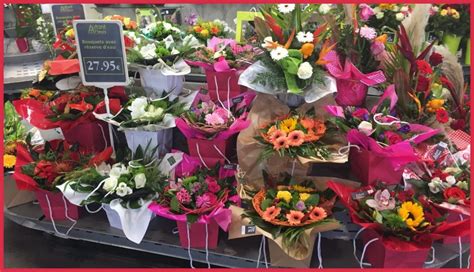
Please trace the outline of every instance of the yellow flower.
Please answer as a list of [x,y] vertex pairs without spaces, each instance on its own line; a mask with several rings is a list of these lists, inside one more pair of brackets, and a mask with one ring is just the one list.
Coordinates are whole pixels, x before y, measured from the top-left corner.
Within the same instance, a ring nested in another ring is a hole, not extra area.
[[395,5],[396,4],[389,4],[385,3],[387,4],[381,4],[379,5],[380,9],[384,10],[382,9],[392,10]]
[[455,11],[454,13],[453,11],[452,17],[455,19],[459,19],[460,17],[460,16],[459,12]]
[[300,193],[299,196],[301,201],[303,201],[303,202],[307,200],[311,195],[307,193]]
[[424,214],[422,206],[417,203],[414,203],[410,201],[409,201],[402,203],[401,207],[398,210],[398,214],[405,223],[407,227],[414,231],[416,231],[416,227],[422,226],[421,227],[425,226],[430,223],[426,222],[422,222],[424,221]]
[[203,29],[200,33],[201,36],[205,38],[209,36],[209,31],[207,29]]
[[13,168],[15,166],[16,162],[16,156],[7,154],[4,154],[3,158],[4,162],[4,167],[7,168]]
[[287,203],[289,203],[291,201],[292,197],[291,193],[288,191],[278,191],[276,198],[278,199],[282,199]]
[[443,9],[442,11],[441,9],[440,15],[442,16],[446,16],[448,13],[447,9]]
[[300,193],[306,193],[312,191],[311,189],[300,185],[294,185],[293,184],[292,189]]
[[297,123],[297,119],[293,118],[289,118],[284,120],[280,123],[280,130],[281,130],[287,133],[291,132],[291,131],[295,130]]
[[75,35],[74,30],[75,29],[70,29],[65,33],[66,37],[73,38],[74,38]]
[[443,104],[444,106],[445,100],[443,99],[433,99],[427,102],[426,107],[427,111],[433,113],[437,111],[437,110],[444,109]]

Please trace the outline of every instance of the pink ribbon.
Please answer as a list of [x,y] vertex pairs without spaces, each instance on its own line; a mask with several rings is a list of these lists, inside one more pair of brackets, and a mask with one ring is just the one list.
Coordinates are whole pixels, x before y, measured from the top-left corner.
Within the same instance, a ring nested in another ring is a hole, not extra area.
[[392,84],[387,87],[387,88],[384,92],[384,93],[378,101],[376,105],[372,108],[371,113],[374,114],[377,112],[379,106],[387,99],[391,100],[390,101],[390,110],[392,110],[395,106],[398,100],[398,97],[395,90],[395,86],[396,85]]

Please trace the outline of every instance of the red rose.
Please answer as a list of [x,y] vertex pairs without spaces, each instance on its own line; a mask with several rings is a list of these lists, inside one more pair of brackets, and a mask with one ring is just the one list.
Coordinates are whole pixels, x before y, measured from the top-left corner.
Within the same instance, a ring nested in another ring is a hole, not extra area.
[[465,120],[463,119],[459,119],[454,121],[450,125],[453,130],[464,130],[465,128]]
[[418,77],[418,81],[416,87],[416,91],[418,92],[425,93],[425,94],[430,91],[430,86],[431,84],[430,79],[427,78],[421,75],[419,76]]
[[465,194],[460,188],[456,187],[451,187],[447,189],[446,189],[443,193],[445,200],[449,201],[450,199],[455,201],[464,200],[466,199],[466,195]]
[[421,73],[426,75],[427,74],[432,74],[433,72],[433,71],[429,63],[423,60],[417,60],[416,63],[417,67],[420,72]]
[[439,109],[441,110],[437,110],[436,114],[436,118],[439,123],[443,123],[443,124],[448,122],[449,120],[449,115],[447,111],[443,109]]
[[385,138],[389,144],[390,145],[392,145],[403,141],[403,138],[398,134],[394,132],[390,131],[386,131],[384,134]]
[[434,52],[430,55],[429,62],[432,66],[436,66],[442,63],[443,61],[443,56],[441,54]]

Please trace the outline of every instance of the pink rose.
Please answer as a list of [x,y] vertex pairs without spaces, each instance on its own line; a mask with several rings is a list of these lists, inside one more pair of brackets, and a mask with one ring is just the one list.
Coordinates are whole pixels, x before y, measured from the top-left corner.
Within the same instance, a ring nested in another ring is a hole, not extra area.
[[360,12],[359,10],[359,15],[362,21],[367,21],[375,14],[372,8],[366,4],[360,4],[359,6]]
[[206,181],[208,187],[208,191],[212,193],[216,193],[220,191],[221,189],[217,182],[214,178],[211,177],[207,177],[205,181]]
[[403,138],[398,134],[394,132],[390,131],[386,131],[384,134],[385,138],[389,144],[390,145],[396,144],[403,141]]

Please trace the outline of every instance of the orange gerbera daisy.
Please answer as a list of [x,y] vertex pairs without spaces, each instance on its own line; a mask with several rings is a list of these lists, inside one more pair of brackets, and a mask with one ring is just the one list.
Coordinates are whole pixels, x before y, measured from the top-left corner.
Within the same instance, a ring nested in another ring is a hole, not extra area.
[[271,221],[273,220],[280,214],[281,208],[273,206],[271,206],[266,209],[263,214],[262,217],[265,221]]
[[317,141],[322,137],[319,135],[315,134],[313,130],[311,130],[308,132],[309,133],[305,135],[304,140],[306,142],[313,142]]
[[296,130],[289,133],[287,138],[289,146],[299,146],[304,143],[305,134],[300,130]]
[[319,121],[320,120],[315,120],[314,131],[315,129],[315,134],[320,135],[320,136],[324,134],[326,130],[326,127],[323,122]]
[[313,128],[314,126],[314,119],[306,118],[304,118],[300,120],[300,124],[306,129],[309,130]]
[[286,133],[280,130],[276,129],[274,131],[270,133],[270,130],[268,134],[270,137],[270,142],[272,142],[272,143],[277,139],[281,137],[286,137]]
[[314,207],[312,211],[310,212],[309,217],[312,220],[318,221],[322,220],[327,217],[327,213],[326,212],[323,208],[319,207]]
[[290,213],[286,214],[286,217],[290,225],[296,225],[300,224],[302,219],[303,219],[304,215],[303,213],[299,211],[291,210]]
[[276,150],[280,150],[282,148],[289,148],[289,146],[287,142],[287,137],[283,136],[281,136],[273,141],[274,149]]

